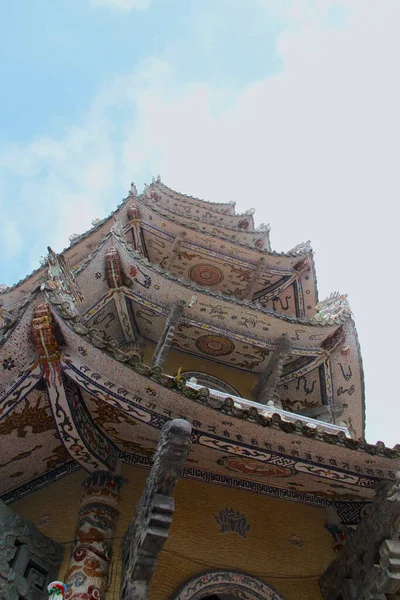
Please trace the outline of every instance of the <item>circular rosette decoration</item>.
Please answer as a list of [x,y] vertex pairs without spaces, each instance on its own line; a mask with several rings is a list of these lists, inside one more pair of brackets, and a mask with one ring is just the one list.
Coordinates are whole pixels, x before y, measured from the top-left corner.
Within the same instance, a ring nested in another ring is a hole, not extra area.
[[211,286],[220,283],[223,279],[223,274],[221,270],[214,266],[210,265],[197,265],[192,267],[189,271],[189,276],[191,280],[201,285]]
[[208,335],[204,335],[200,337],[196,340],[196,345],[199,350],[205,354],[212,356],[224,356],[228,355],[232,353],[235,347],[232,341],[222,336],[214,335],[210,334]]

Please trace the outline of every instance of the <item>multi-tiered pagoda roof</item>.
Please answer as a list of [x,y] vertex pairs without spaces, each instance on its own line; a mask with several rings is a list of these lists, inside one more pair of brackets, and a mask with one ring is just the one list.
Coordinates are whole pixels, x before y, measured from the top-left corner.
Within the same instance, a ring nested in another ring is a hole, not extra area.
[[120,462],[148,467],[163,422],[175,417],[188,419],[193,425],[193,445],[185,476],[322,506],[334,502],[369,500],[379,479],[391,479],[398,468],[399,448],[389,449],[381,443],[370,445],[364,439],[364,393],[362,367],[356,332],[346,297],[335,294],[319,304],[311,244],[300,244],[285,254],[271,251],[268,226],[255,227],[252,209],[238,216],[233,203],[211,203],[172,191],[157,178],[140,195],[133,184],[129,195],[110,217],[98,222],[85,234],[72,237],[71,245],[60,256],[51,251],[42,267],[11,288],[3,287],[1,295],[1,360],[0,431],[1,463],[0,493],[8,502],[79,468],[117,470]]

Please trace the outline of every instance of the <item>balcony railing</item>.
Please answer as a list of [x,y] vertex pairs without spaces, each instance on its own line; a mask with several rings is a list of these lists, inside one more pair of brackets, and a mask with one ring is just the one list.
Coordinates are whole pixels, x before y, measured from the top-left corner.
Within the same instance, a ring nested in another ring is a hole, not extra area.
[[[309,427],[318,428],[329,433],[335,433],[342,432],[349,438],[351,438],[348,428],[344,426],[332,424],[296,413],[290,412],[272,405],[266,405],[250,400],[236,396],[207,387],[212,397],[223,399],[227,398],[231,398],[238,407],[256,407],[260,413],[267,416],[271,416],[274,414],[279,414],[284,421],[291,422],[299,421],[307,424]],[[189,380],[187,380],[185,384],[195,390],[199,390],[207,386],[200,385]]]

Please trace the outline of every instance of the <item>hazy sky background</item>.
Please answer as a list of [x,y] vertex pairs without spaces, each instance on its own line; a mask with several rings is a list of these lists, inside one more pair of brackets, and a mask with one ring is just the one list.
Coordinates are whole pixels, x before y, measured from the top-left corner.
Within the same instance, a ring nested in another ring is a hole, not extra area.
[[400,0],[34,0],[11,0],[0,8],[0,282],[11,285],[36,267],[48,244],[59,251],[68,244],[68,235],[89,229],[92,218],[107,216],[125,196],[132,180],[140,188],[159,172],[165,183],[176,190],[214,201],[236,200],[239,213],[254,206],[257,223],[271,222],[273,250],[286,251],[298,243],[312,239],[321,300],[335,290],[348,293],[359,334],[366,376],[367,440],[400,443],[399,389],[393,374],[397,372],[398,302],[399,158],[400,130],[399,37]]

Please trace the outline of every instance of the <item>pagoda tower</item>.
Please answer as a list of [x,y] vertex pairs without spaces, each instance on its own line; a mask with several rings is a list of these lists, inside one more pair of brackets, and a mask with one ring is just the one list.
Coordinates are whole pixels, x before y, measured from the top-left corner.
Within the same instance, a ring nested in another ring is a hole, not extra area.
[[[255,227],[253,209],[237,215],[234,203],[212,203],[171,190],[157,177],[139,194],[133,183],[128,196],[109,218],[95,221],[87,233],[71,236],[71,245],[58,256],[50,247],[41,267],[16,285],[0,289],[0,495],[6,541],[0,543],[0,558],[7,566],[0,574],[0,598],[42,600],[55,573],[66,586],[66,600],[107,600],[136,598],[196,600],[237,596],[245,599],[386,598],[378,595],[345,595],[346,585],[357,591],[362,572],[379,568],[376,552],[391,536],[399,502],[386,500],[395,495],[400,449],[369,444],[364,440],[365,406],[362,364],[355,326],[346,296],[335,293],[320,303],[311,243],[300,243],[285,254],[271,250],[268,224]],[[366,505],[382,529],[359,554],[347,539],[366,540],[359,532]],[[392,576],[388,584],[377,572],[365,593],[395,592]],[[398,551],[389,544],[382,555],[389,564]],[[345,543],[346,561],[339,564],[335,556]],[[171,495],[182,470],[175,492],[175,514]],[[144,489],[135,520],[131,517]],[[158,442],[154,467],[148,475]]]

